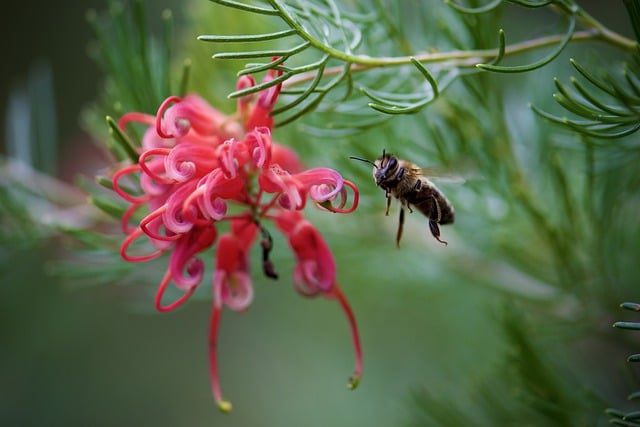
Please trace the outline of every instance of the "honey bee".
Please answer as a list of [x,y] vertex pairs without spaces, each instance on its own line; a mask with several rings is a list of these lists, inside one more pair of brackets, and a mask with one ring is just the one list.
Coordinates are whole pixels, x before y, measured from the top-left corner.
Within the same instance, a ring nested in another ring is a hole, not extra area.
[[402,235],[405,217],[405,207],[412,213],[414,207],[427,217],[430,231],[434,238],[439,242],[447,245],[446,241],[440,239],[440,230],[439,225],[450,224],[454,223],[454,209],[452,205],[444,195],[423,173],[422,169],[410,162],[399,158],[383,150],[382,156],[374,162],[370,160],[353,156],[349,158],[373,165],[373,176],[377,186],[385,190],[387,202],[385,215],[388,216],[392,196],[399,200],[401,204],[396,239],[398,249]]

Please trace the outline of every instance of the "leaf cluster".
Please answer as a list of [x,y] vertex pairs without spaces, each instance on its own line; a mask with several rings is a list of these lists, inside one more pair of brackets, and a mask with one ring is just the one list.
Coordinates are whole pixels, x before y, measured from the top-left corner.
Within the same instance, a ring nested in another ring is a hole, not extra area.
[[[573,40],[603,39],[623,49],[635,50],[635,43],[612,32],[594,19],[573,0],[530,1],[526,0],[494,1],[478,5],[473,1],[469,6],[449,1],[450,9],[435,6],[429,8],[431,19],[442,35],[438,40],[429,35],[418,37],[407,32],[398,22],[410,23],[409,9],[414,16],[427,20],[426,9],[397,5],[380,0],[363,3],[351,11],[331,0],[316,2],[301,0],[291,2],[265,1],[257,5],[231,0],[213,0],[217,4],[245,12],[249,16],[263,16],[281,25],[273,24],[274,30],[250,35],[202,35],[198,39],[222,45],[223,50],[212,55],[215,59],[236,60],[266,58],[261,62],[248,62],[239,74],[255,74],[273,68],[283,73],[278,79],[248,89],[232,92],[229,96],[233,98],[253,93],[272,85],[283,83],[291,99],[275,111],[275,115],[287,112],[289,116],[280,118],[280,125],[289,123],[312,111],[322,108],[320,104],[329,92],[340,90],[341,94],[331,106],[356,100],[359,94],[369,99],[367,105],[376,111],[388,114],[414,114],[430,104],[459,76],[478,71],[518,73],[535,71],[555,60]],[[460,27],[461,20],[485,26],[491,18],[501,13],[507,3],[528,9],[549,9],[566,18],[568,24],[562,34],[507,44],[504,30],[498,29],[498,48],[472,46],[473,42]],[[504,59],[526,52],[543,49],[553,45],[551,52],[527,64],[503,65]],[[238,43],[251,46],[265,44],[271,48],[237,49]],[[431,25],[422,21],[420,28]],[[418,72],[409,78],[411,69]],[[434,46],[425,52],[425,46]]]
[[[640,411],[636,410],[631,411],[609,408],[606,412],[611,417],[609,422],[613,425],[632,427],[640,426]],[[631,330],[635,331],[640,330],[640,323],[633,321],[618,321],[613,324],[613,327],[621,329]],[[640,311],[640,304],[629,302],[625,302],[620,305],[623,309],[635,312]],[[635,391],[628,395],[628,401],[635,401],[640,398],[640,391]],[[627,357],[627,362],[635,363],[640,361],[640,354],[634,354]]]
[[177,76],[172,72],[173,48],[173,16],[170,10],[165,10],[161,17],[160,36],[152,35],[144,0],[136,0],[126,5],[116,1],[111,2],[108,13],[100,14],[94,10],[89,11],[86,17],[94,32],[96,39],[90,50],[90,54],[104,72],[107,79],[102,101],[85,118],[89,129],[97,129],[105,115],[118,117],[127,112],[136,111],[149,113],[154,112],[165,98],[172,94],[184,94],[187,88],[189,73],[189,61],[183,63],[182,72]]
[[555,101],[568,112],[583,119],[575,120],[550,114],[534,106],[533,109],[541,116],[553,122],[561,125],[584,136],[603,139],[618,139],[634,134],[640,127],[640,88],[638,56],[634,56],[631,63],[627,63],[622,66],[622,77],[617,79],[615,74],[610,72],[599,78],[578,64],[575,60],[571,60],[572,65],[587,83],[586,85],[574,77],[570,77],[570,86],[561,83],[558,79],[553,79],[558,92],[554,96]]

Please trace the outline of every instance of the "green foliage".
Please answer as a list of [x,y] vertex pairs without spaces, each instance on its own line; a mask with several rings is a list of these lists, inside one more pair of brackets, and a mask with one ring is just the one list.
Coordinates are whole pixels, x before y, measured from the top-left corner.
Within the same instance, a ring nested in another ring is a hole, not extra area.
[[[303,87],[284,91],[294,96],[292,100],[274,113],[281,114],[297,107],[296,112],[281,120],[279,124],[286,124],[315,109],[330,91],[339,88],[343,95],[338,99],[342,104],[356,92],[362,93],[371,99],[370,108],[389,114],[412,114],[425,107],[464,70],[470,71],[475,67],[486,71],[516,73],[533,71],[547,65],[559,56],[572,39],[604,39],[625,49],[634,50],[635,44],[611,32],[588,14],[576,2],[563,0],[535,2],[518,0],[510,2],[528,8],[553,7],[568,19],[568,25],[563,35],[543,37],[506,46],[504,30],[499,29],[499,48],[471,46],[460,46],[461,51],[418,53],[429,40],[429,35],[421,38],[422,47],[414,48],[412,38],[398,30],[409,9],[421,17],[427,17],[423,10],[407,5],[388,4],[382,1],[360,2],[352,11],[329,0],[315,3],[305,0],[282,2],[275,0],[266,1],[258,7],[230,0],[212,0],[220,5],[272,19],[279,18],[286,27],[259,34],[221,35],[212,34],[199,36],[199,40],[226,45],[229,49],[213,54],[215,59],[267,59],[267,61],[246,64],[239,74],[252,74],[271,69],[279,70],[284,74],[277,80],[230,94],[232,98],[252,93],[281,82],[287,87]],[[430,4],[428,9],[450,40],[450,46],[460,45],[468,37],[460,37],[459,28],[459,13],[467,14],[475,22],[484,19],[480,15],[498,11],[504,2],[495,1],[476,7],[468,7],[455,3],[450,4],[457,14]],[[550,45],[556,46],[551,52],[529,64],[513,65],[501,65],[503,58]],[[399,72],[410,72],[413,65],[420,72],[402,85],[410,90],[403,93],[397,78]],[[256,44],[266,42],[271,48],[259,48],[239,51],[233,47],[238,43]],[[438,71],[435,76],[426,68],[425,64],[433,64]],[[426,79],[429,87],[423,90],[424,81],[419,80],[420,74]],[[373,90],[370,85],[386,87]],[[578,33],[578,24],[585,28]],[[280,57],[278,61],[270,61],[274,57]],[[363,72],[367,77],[356,77]],[[380,21],[384,25],[372,25]]]
[[[534,107],[537,113],[553,122],[565,126],[586,136],[605,139],[616,139],[633,134],[640,128],[640,88],[638,58],[635,54],[630,65],[625,63],[622,68],[623,75],[619,78],[614,74],[608,73],[602,78],[598,78],[572,60],[571,63],[579,73],[593,87],[589,88],[575,78],[570,79],[573,90],[554,79],[558,92],[554,96],[555,100],[567,111],[585,119],[581,121],[571,120],[565,117],[558,117],[544,112]],[[634,143],[630,148],[637,147]]]
[[171,82],[170,71],[170,61],[172,57],[172,37],[173,29],[171,12],[167,11],[162,16],[162,33],[161,40],[151,37],[144,4],[142,0],[135,0],[129,11],[120,3],[112,2],[109,12],[106,16],[100,16],[94,11],[88,12],[87,19],[97,36],[97,44],[91,53],[108,77],[105,104],[112,115],[132,111],[153,112],[171,92],[176,82]]
[[[630,411],[625,411],[611,408],[606,411],[611,418],[610,423],[614,425],[627,426],[631,427],[640,425],[640,411],[636,410]],[[636,330],[640,329],[640,323],[636,322],[618,321],[613,324],[614,327],[622,329],[632,330]],[[640,311],[640,304],[630,302],[626,302],[620,305],[624,309],[636,312]],[[640,361],[640,354],[633,354],[627,358],[627,361],[634,363]],[[632,393],[628,396],[628,400],[632,401],[640,398],[640,392],[637,391]]]
[[640,40],[640,2],[637,0],[623,0],[624,5],[627,9],[634,32],[636,36],[636,40]]
[[506,305],[500,308],[500,316],[506,340],[510,345],[503,363],[498,369],[504,375],[480,379],[474,386],[470,402],[456,402],[442,397],[423,389],[414,392],[415,411],[413,425],[514,426],[518,425],[547,426],[589,425],[599,415],[593,410],[602,404],[592,393],[576,392],[575,387],[578,379],[558,370],[545,350],[540,337],[544,335],[544,325],[532,325],[530,315],[518,311],[522,308]]

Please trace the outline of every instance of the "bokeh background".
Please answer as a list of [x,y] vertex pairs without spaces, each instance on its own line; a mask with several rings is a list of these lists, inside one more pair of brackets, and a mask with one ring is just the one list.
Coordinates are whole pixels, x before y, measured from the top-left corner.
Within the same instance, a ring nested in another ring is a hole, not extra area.
[[[313,214],[337,255],[340,281],[354,308],[361,329],[365,371],[360,388],[352,393],[345,387],[353,362],[348,326],[337,304],[327,300],[304,300],[294,293],[288,276],[274,284],[256,276],[256,298],[251,310],[243,314],[224,312],[220,341],[221,380],[225,394],[235,404],[232,415],[219,414],[211,397],[207,361],[207,340],[210,306],[207,285],[198,291],[200,297],[175,312],[160,314],[152,312],[153,274],[159,275],[162,265],[144,267],[144,274],[101,286],[100,277],[92,277],[93,265],[85,265],[85,277],[71,278],[59,269],[60,256],[70,239],[46,232],[14,229],[17,223],[3,216],[0,250],[0,424],[8,426],[211,426],[364,426],[439,425],[422,417],[423,394],[455,400],[461,412],[473,412],[486,403],[477,394],[494,384],[497,390],[505,386],[503,362],[511,347],[497,321],[513,299],[521,298],[534,306],[547,304],[557,292],[537,280],[526,281],[498,258],[491,266],[479,263],[478,246],[453,253],[463,274],[442,263],[448,252],[419,232],[425,225],[414,217],[409,220],[402,250],[395,250],[393,239],[396,217],[371,219],[383,215],[384,197],[354,164],[352,174],[362,189],[368,211],[334,220]],[[82,115],[102,94],[104,77],[89,54],[94,36],[85,18],[88,9],[106,10],[104,1],[8,3],[1,16],[3,64],[0,79],[3,155],[26,156],[36,168],[73,186],[78,175],[92,176],[106,162],[97,140],[87,132]],[[633,349],[610,350],[582,343],[590,355],[583,357],[574,347],[577,369],[566,376],[575,379],[589,372],[602,393],[586,425],[606,424],[605,407],[622,402],[633,386],[623,360]],[[194,3],[208,3],[204,0],[189,1],[150,1],[147,8],[152,30],[165,7],[174,11],[176,45],[189,44],[201,33],[251,32],[239,18],[216,20],[218,27],[206,30],[192,26]],[[583,2],[602,21],[632,38],[622,2]],[[363,141],[350,141],[306,161],[312,165],[337,156],[357,155]],[[209,58],[212,48],[208,46],[191,51],[202,55],[195,73],[216,76],[217,63]],[[520,14],[524,28],[548,29],[545,15],[536,20]],[[466,248],[466,236],[444,228],[451,247]],[[548,330],[542,334],[555,352],[563,353],[556,340],[566,331]],[[285,250],[273,257],[282,272],[292,270]],[[621,300],[640,296],[609,294],[612,312]],[[26,115],[36,123],[38,131],[24,135]],[[411,127],[425,116],[412,116],[397,119]],[[500,288],[506,277],[512,277],[517,291]],[[216,92],[221,100],[233,88],[220,85]],[[473,208],[458,209],[461,218],[474,216]],[[597,322],[608,327],[614,319],[604,314]],[[518,240],[509,227],[495,232]],[[371,130],[365,137],[369,140],[386,137]],[[611,367],[612,376],[597,370],[603,363]],[[24,145],[42,147],[25,154]],[[546,69],[545,76],[567,72]],[[570,309],[581,301],[565,300]],[[492,404],[509,406],[509,398]],[[372,151],[385,147],[383,140]]]

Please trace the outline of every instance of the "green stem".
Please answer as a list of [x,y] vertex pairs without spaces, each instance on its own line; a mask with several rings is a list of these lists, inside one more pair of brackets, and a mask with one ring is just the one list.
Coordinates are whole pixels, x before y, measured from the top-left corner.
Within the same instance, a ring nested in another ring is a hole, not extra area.
[[583,27],[592,29],[599,36],[598,38],[606,42],[625,50],[635,51],[638,47],[638,43],[635,41],[627,38],[609,29],[603,25],[596,19],[594,18],[583,9],[579,8],[576,13],[577,20]]
[[[352,63],[350,70],[354,72],[367,70],[375,68],[394,66],[401,66],[411,64],[413,58],[421,63],[446,63],[450,66],[455,66],[463,68],[474,68],[476,64],[484,62],[493,58],[500,54],[499,48],[429,53],[418,54],[411,56],[385,57],[372,57],[364,55],[354,55],[345,53],[329,47],[313,39],[304,37],[311,45],[333,57]],[[592,30],[575,31],[570,41],[580,41],[601,40],[612,43],[622,48],[630,50],[637,48],[636,43],[615,33]],[[526,52],[560,43],[564,35],[551,35],[508,45],[504,50],[504,57]],[[302,73],[289,79],[284,83],[285,87],[295,86],[313,80],[315,72]],[[327,67],[324,72],[325,76],[338,74],[344,71],[344,66]]]

